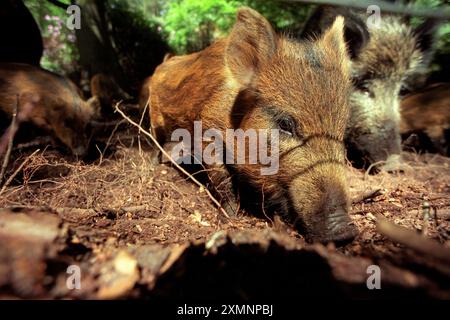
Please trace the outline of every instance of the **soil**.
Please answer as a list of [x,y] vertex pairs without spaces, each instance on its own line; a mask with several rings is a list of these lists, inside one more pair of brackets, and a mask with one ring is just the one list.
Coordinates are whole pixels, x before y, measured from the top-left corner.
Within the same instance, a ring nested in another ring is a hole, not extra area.
[[[403,156],[407,165],[401,173],[381,173],[374,175],[348,167],[351,198],[355,200],[350,213],[353,222],[359,229],[359,236],[350,243],[338,247],[334,244],[310,244],[296,231],[276,217],[261,219],[244,212],[228,218],[214,205],[203,188],[197,186],[173,166],[160,163],[156,152],[149,141],[130,128],[118,131],[95,150],[92,159],[77,160],[51,147],[45,147],[33,155],[34,146],[16,146],[5,178],[17,173],[0,195],[0,262],[0,297],[27,298],[68,298],[83,299],[193,297],[206,300],[225,297],[247,300],[254,298],[274,298],[300,296],[343,296],[357,298],[385,298],[402,296],[450,298],[450,255],[445,258],[450,249],[450,159],[439,155],[406,153]],[[367,284],[369,265],[378,265],[382,272],[382,290],[369,290]],[[378,223],[384,220],[407,229],[407,237],[396,238],[381,230]],[[81,268],[81,289],[70,288],[68,266]]]

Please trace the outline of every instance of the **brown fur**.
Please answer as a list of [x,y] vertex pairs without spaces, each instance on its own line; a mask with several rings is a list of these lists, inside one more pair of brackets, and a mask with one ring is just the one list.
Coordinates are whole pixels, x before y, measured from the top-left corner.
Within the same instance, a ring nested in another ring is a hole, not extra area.
[[[307,235],[312,239],[321,241],[345,239],[354,235],[354,229],[348,225],[348,207],[347,190],[344,166],[344,148],[342,143],[348,116],[348,95],[350,86],[348,65],[349,61],[343,37],[343,18],[337,19],[331,28],[317,41],[299,43],[276,34],[268,22],[255,11],[245,8],[239,11],[237,21],[229,37],[218,41],[204,50],[187,56],[172,57],[157,68],[150,83],[151,124],[153,132],[161,143],[169,141],[172,131],[178,128],[193,129],[193,121],[202,120],[203,130],[214,128],[223,132],[227,129],[277,129],[281,119],[293,119],[297,125],[292,135],[280,133],[280,168],[278,174],[271,176],[262,176],[259,171],[261,165],[208,166],[214,189],[219,188],[232,173],[238,189],[251,191],[264,197],[264,202],[259,205],[276,211],[289,217],[292,221],[301,222]],[[241,203],[244,207],[248,194],[241,192]],[[226,192],[227,199],[231,197],[230,192]]]
[[11,63],[0,63],[0,110],[11,117],[17,99],[19,95],[19,109],[28,102],[34,101],[33,107],[25,120],[32,123],[39,128],[46,130],[63,143],[76,155],[83,155],[88,147],[87,126],[90,120],[97,115],[98,107],[98,101],[94,98],[87,102],[83,100],[81,92],[69,79],[31,65]]
[[151,76],[149,76],[143,81],[139,94],[139,108],[142,112],[144,110],[149,98],[149,92],[150,88]]
[[361,12],[346,8],[337,8],[329,6],[319,6],[308,21],[303,32],[304,36],[323,33],[337,15],[345,15],[345,38],[352,54],[352,63],[351,72],[354,84],[350,101],[351,114],[346,134],[346,143],[348,147],[348,156],[355,165],[360,166],[374,164],[382,165],[386,163],[385,168],[390,167],[400,160],[401,142],[399,130],[400,120],[400,94],[412,89],[426,78],[427,69],[434,50],[435,32],[438,22],[432,19],[427,19],[419,27],[413,28],[403,17],[382,13],[379,27],[368,28],[367,21],[368,15],[365,11]]
[[400,133],[405,136],[414,133],[418,134],[423,133],[427,135],[437,150],[445,154],[446,143],[445,138],[445,131],[450,129],[450,83],[440,83],[429,86],[419,92],[409,96],[404,99],[401,104],[401,112]]

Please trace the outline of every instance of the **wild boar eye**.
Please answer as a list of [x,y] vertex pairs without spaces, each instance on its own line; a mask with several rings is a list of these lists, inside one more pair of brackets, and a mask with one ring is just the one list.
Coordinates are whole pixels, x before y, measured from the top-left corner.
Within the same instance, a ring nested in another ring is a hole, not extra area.
[[280,130],[283,134],[287,134],[288,135],[293,136],[295,135],[296,125],[295,127],[295,122],[291,117],[285,116],[277,120],[277,123]]
[[375,96],[373,92],[372,93],[372,89],[371,91],[368,86],[364,85],[360,87],[358,87],[358,90],[365,95],[372,98]]
[[364,83],[358,83],[355,85],[356,89],[365,95],[366,95],[372,98],[374,97],[374,94],[370,88],[368,84],[363,82]]

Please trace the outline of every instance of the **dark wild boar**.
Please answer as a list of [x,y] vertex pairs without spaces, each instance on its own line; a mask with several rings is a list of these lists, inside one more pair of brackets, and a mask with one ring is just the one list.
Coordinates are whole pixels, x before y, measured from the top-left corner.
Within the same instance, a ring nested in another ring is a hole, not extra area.
[[418,145],[414,146],[417,151],[427,151],[438,152],[444,155],[449,155],[450,151],[446,135],[450,129],[450,83],[440,83],[431,85],[420,91],[406,97],[401,103],[401,113],[400,132],[405,139],[409,141],[408,137],[414,134],[423,139],[423,141],[419,141]]
[[102,116],[109,116],[114,112],[114,104],[122,100],[130,99],[132,97],[127,93],[125,92],[115,80],[112,75],[108,75],[103,73],[99,73],[94,75],[91,79],[90,83],[90,87],[91,95],[97,97],[100,101],[102,109]]
[[[276,34],[267,20],[254,10],[245,8],[239,10],[236,23],[228,37],[218,41],[202,51],[190,55],[172,57],[157,68],[151,79],[150,90],[151,123],[153,133],[161,143],[170,141],[174,129],[183,128],[193,132],[195,120],[201,120],[203,129],[215,129],[222,133],[230,129],[252,129],[279,129],[279,171],[273,175],[261,175],[261,162],[254,164],[204,164],[209,173],[212,189],[225,196],[229,209],[235,208],[236,194],[240,199],[241,206],[245,207],[250,200],[245,190],[250,190],[259,195],[258,204],[267,212],[277,212],[293,223],[298,225],[308,238],[315,241],[337,241],[352,239],[357,232],[348,215],[349,203],[346,179],[345,149],[343,139],[349,113],[348,98],[350,87],[349,60],[343,36],[343,17],[337,18],[333,25],[318,40],[299,42]],[[231,174],[235,193],[222,191],[223,182],[230,179]]]
[[31,65],[11,63],[0,63],[0,110],[8,116],[12,115],[17,99],[19,95],[19,109],[28,102],[33,102],[34,106],[28,114],[24,122],[29,122],[37,127],[50,133],[66,146],[76,155],[80,156],[84,155],[88,147],[88,126],[91,120],[97,116],[99,108],[99,103],[96,97],[92,98],[88,101],[84,101],[78,88],[69,79]]
[[350,46],[357,49],[352,52],[352,63],[351,72],[354,84],[350,102],[351,114],[345,139],[350,159],[359,166],[377,163],[385,164],[384,169],[400,167],[401,140],[399,128],[400,124],[400,100],[402,92],[409,90],[417,78],[424,78],[433,50],[434,33],[436,28],[435,20],[428,20],[416,29],[412,28],[405,18],[382,13],[379,28],[375,27],[368,28],[366,21],[369,15],[364,12],[357,12],[350,9],[324,6],[318,8],[313,14],[304,28],[303,37],[307,37],[323,33],[331,24],[336,16],[341,15],[345,17],[345,37]]

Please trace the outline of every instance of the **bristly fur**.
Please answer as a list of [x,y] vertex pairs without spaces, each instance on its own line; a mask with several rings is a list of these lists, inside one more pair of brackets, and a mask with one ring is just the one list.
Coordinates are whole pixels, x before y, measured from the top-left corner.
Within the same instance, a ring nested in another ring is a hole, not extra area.
[[[355,235],[355,229],[349,225],[347,187],[344,167],[345,155],[343,141],[349,114],[348,100],[351,86],[349,66],[350,62],[343,36],[344,19],[339,16],[318,40],[300,42],[276,34],[266,19],[253,10],[246,8],[239,10],[237,20],[228,38],[220,40],[204,50],[190,55],[171,58],[157,68],[150,85],[151,119],[153,132],[161,142],[167,141],[174,129],[184,128],[192,131],[193,121],[201,119],[204,131],[213,127],[223,133],[228,129],[278,129],[280,117],[288,117],[294,124],[291,135],[281,134],[279,147],[280,155],[279,171],[273,175],[261,175],[261,164],[228,165],[225,170],[209,164],[211,183],[219,189],[229,177],[223,174],[232,172],[237,189],[241,191],[241,206],[246,207],[251,201],[250,194],[260,196],[264,191],[264,202],[279,213],[290,216],[292,221],[301,220],[307,235],[316,240],[346,239]],[[260,208],[265,205],[260,198],[253,203]],[[336,214],[338,223],[330,222],[329,217]],[[229,199],[230,192],[222,189],[218,191],[225,193]],[[248,141],[245,150],[249,150]]]
[[366,23],[367,14],[344,8],[336,8],[326,6],[317,8],[307,23],[303,33],[303,37],[309,37],[313,34],[322,34],[325,29],[337,15],[343,15],[345,19],[345,35],[352,57],[351,71],[354,84],[350,100],[351,114],[346,133],[346,140],[350,159],[361,165],[363,160],[367,160],[366,164],[400,158],[401,147],[399,130],[400,114],[399,104],[401,92],[408,90],[411,84],[425,78],[425,74],[433,51],[435,24],[431,21],[427,21],[417,29],[413,29],[405,19],[399,16],[382,14],[379,28],[373,27],[369,29]]
[[33,125],[50,133],[69,148],[76,155],[82,155],[88,150],[88,134],[87,129],[89,122],[97,116],[100,108],[100,104],[96,96],[84,102],[81,91],[74,83],[67,78],[37,67],[25,64],[15,63],[0,63],[0,78],[8,81],[0,81],[0,110],[11,117],[18,95],[19,97],[19,112],[24,104],[33,102],[34,106],[23,121],[32,123]]
[[426,63],[425,52],[420,49],[418,36],[411,27],[401,17],[395,16],[383,15],[380,28],[369,28],[370,37],[369,41],[352,63],[352,76],[355,82],[355,89],[351,97],[351,116],[347,133],[347,142],[349,146],[360,150],[369,163],[385,160],[391,155],[401,153],[401,145],[399,129],[400,119],[400,92],[407,89],[408,83],[424,74],[426,70]]

